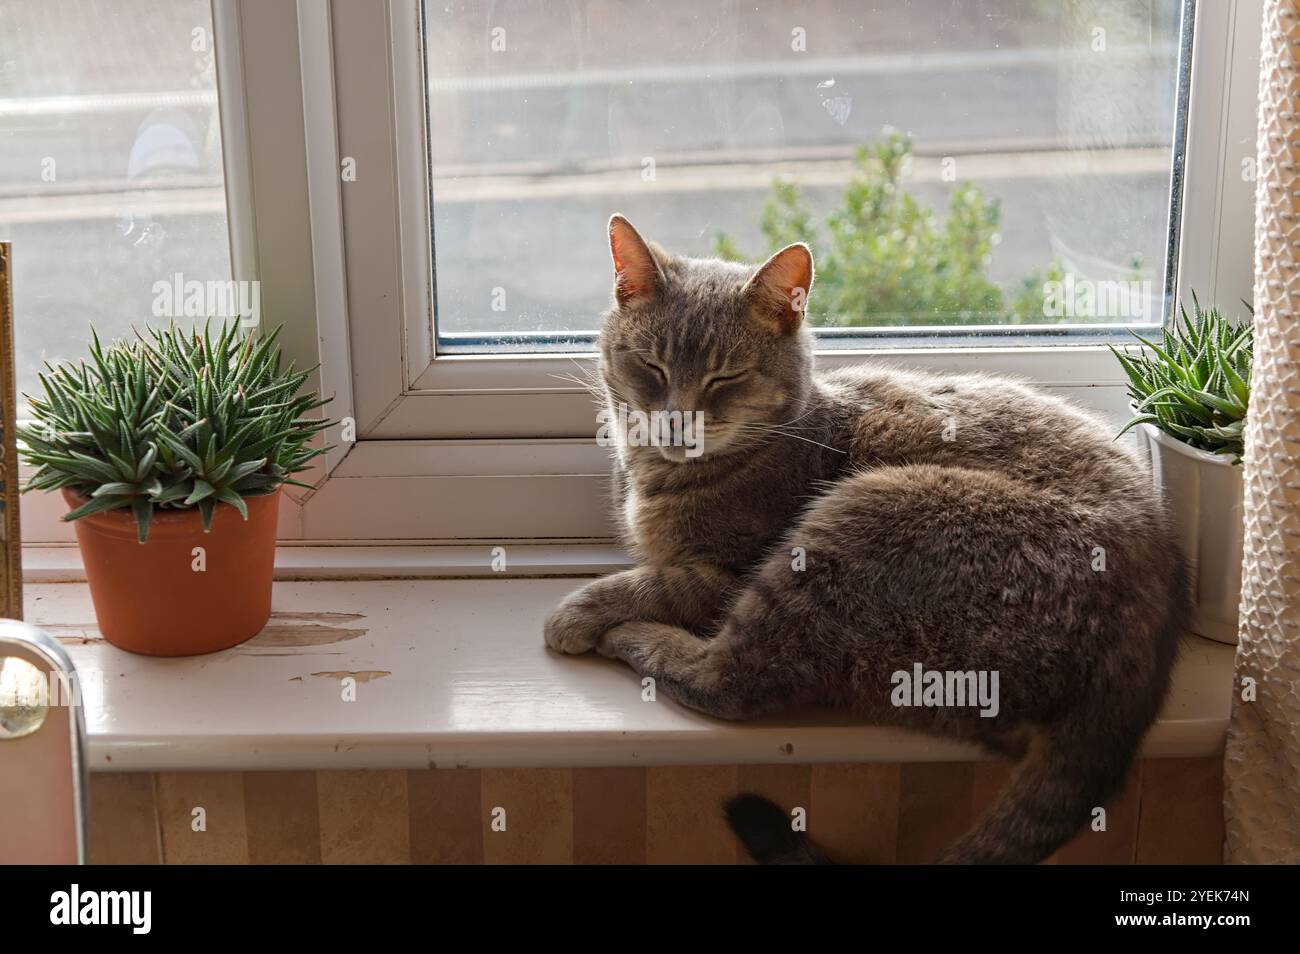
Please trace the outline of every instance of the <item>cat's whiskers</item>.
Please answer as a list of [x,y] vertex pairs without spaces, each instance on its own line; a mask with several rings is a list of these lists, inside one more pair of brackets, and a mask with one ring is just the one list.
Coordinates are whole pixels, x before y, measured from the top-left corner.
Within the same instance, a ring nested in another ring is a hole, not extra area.
[[[763,422],[750,422],[728,421],[720,421],[742,434],[775,434],[785,437],[806,442],[840,454],[847,454],[847,451],[826,444],[808,437],[787,430],[790,424],[778,424]],[[793,420],[800,420],[807,415],[806,413]]]
[[604,381],[595,371],[586,367],[575,359],[569,358],[577,372],[576,375],[567,373],[561,374],[551,374],[550,377],[576,385],[582,388],[594,397],[604,399]]

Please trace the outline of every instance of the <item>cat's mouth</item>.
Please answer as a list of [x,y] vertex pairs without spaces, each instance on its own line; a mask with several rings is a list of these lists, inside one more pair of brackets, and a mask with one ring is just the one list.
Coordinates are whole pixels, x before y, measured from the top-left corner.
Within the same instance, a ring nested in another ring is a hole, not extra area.
[[699,449],[696,453],[691,453],[691,449],[684,446],[659,446],[657,449],[661,457],[666,460],[675,463],[685,463],[697,459],[703,455],[703,448]]
[[711,422],[694,435],[694,439],[692,443],[661,446],[657,448],[662,458],[673,463],[688,463],[706,458],[717,458],[743,449],[744,441],[737,442],[736,438],[741,429],[730,422]]
[[688,411],[644,410],[618,404],[614,410],[602,412],[602,427],[596,442],[616,442],[624,448],[639,447],[655,451],[662,460],[675,464],[685,464],[708,457],[712,458],[736,452],[753,443],[748,437],[751,426],[739,422],[709,419],[703,411]]

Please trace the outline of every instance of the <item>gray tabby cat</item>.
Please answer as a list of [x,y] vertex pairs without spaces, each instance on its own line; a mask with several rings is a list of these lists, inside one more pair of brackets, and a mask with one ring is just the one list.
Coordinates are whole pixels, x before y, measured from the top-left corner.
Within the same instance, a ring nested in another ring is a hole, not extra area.
[[[985,818],[944,852],[943,862],[1033,863],[1067,841],[1120,786],[1164,695],[1188,608],[1184,565],[1149,477],[1098,421],[1057,399],[1010,380],[972,374],[944,376],[865,366],[825,373],[813,371],[812,338],[802,321],[814,267],[808,247],[792,244],[758,267],[673,256],[644,239],[617,214],[609,223],[616,296],[600,335],[600,389],[610,411],[703,411],[702,454],[691,457],[684,427],[670,430],[683,447],[624,440],[618,445],[614,493],[622,529],[638,567],[591,582],[566,599],[545,624],[546,644],[562,653],[598,652],[624,661],[679,703],[722,719],[745,720],[809,704],[843,707],[869,720],[971,741],[1021,761],[1013,780]],[[898,688],[919,663],[925,672],[998,674],[996,716],[950,693],[934,706]]]

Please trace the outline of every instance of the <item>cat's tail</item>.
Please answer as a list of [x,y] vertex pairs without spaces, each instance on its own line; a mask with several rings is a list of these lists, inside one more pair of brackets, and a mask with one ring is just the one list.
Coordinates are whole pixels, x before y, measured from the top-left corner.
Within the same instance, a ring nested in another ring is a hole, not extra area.
[[1036,864],[1068,842],[1122,786],[1142,735],[1100,740],[1094,733],[1081,734],[1068,727],[1055,727],[1035,743],[990,811],[969,831],[943,851],[938,861],[943,864]]
[[[1055,727],[1034,745],[989,813],[940,855],[939,864],[1037,864],[1065,844],[1123,784],[1145,727],[1121,736],[1105,736],[1096,731],[1080,732],[1071,726]],[[775,804],[759,796],[745,793],[725,806],[731,827],[752,858],[760,864],[830,864],[808,836],[791,830],[789,817]]]
[[[1132,672],[1094,672],[1085,700],[1063,721],[1044,729],[989,812],[969,831],[946,849],[938,861],[950,864],[1034,864],[1049,856],[1095,819],[1108,800],[1123,788],[1135,756],[1165,697],[1177,649],[1190,621],[1187,575],[1181,561],[1175,560],[1168,612],[1151,647],[1152,654],[1141,664],[1128,659],[1129,667],[1146,672],[1145,680],[1135,681]],[[1112,669],[1122,668],[1119,660],[1111,660]]]
[[807,835],[793,830],[790,819],[776,804],[758,795],[746,793],[732,798],[725,806],[726,815],[733,831],[755,861],[764,865],[812,865],[829,863]]
[[[1096,674],[1087,696],[1067,719],[1048,728],[1036,739],[992,809],[969,831],[946,849],[938,861],[947,864],[1034,864],[1048,857],[1096,817],[1095,812],[1122,788],[1148,727],[1154,721],[1166,692],[1173,661],[1190,616],[1185,571],[1176,564],[1168,616],[1152,647],[1152,655],[1141,668],[1149,674],[1145,685],[1135,685],[1131,673]],[[768,864],[807,864],[830,863],[807,836],[791,831],[789,819],[778,806],[755,795],[742,795],[728,804],[727,813],[734,832],[757,862]]]

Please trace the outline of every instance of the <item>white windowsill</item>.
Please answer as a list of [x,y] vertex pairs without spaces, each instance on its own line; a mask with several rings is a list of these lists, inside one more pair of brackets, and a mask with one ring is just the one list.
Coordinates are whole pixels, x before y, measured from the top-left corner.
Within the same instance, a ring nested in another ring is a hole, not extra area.
[[[102,672],[102,701],[86,706],[91,770],[126,771],[565,766],[846,761],[936,761],[981,758],[973,748],[894,729],[862,725],[835,713],[803,713],[750,724],[723,723],[686,710],[666,699],[643,703],[639,681],[626,667],[597,657],[563,658],[545,650],[539,631],[550,608],[581,581],[571,578],[505,577],[488,571],[489,579],[313,580],[276,582],[272,624],[257,638],[223,653],[185,659],[153,659],[119,651],[100,639],[85,583],[37,583],[26,586],[27,620],[62,640],[79,671]],[[1234,648],[1189,636],[1166,710],[1149,735],[1143,752],[1149,757],[1213,756],[1221,751],[1229,713]],[[578,547],[551,575],[614,563],[616,550]],[[362,673],[355,703],[342,701],[338,673]],[[363,554],[326,547],[341,565],[364,565]],[[404,560],[425,572],[432,557],[409,551]],[[470,547],[469,567],[489,548]],[[521,555],[511,574],[532,564]],[[448,552],[433,562],[456,563]]]

